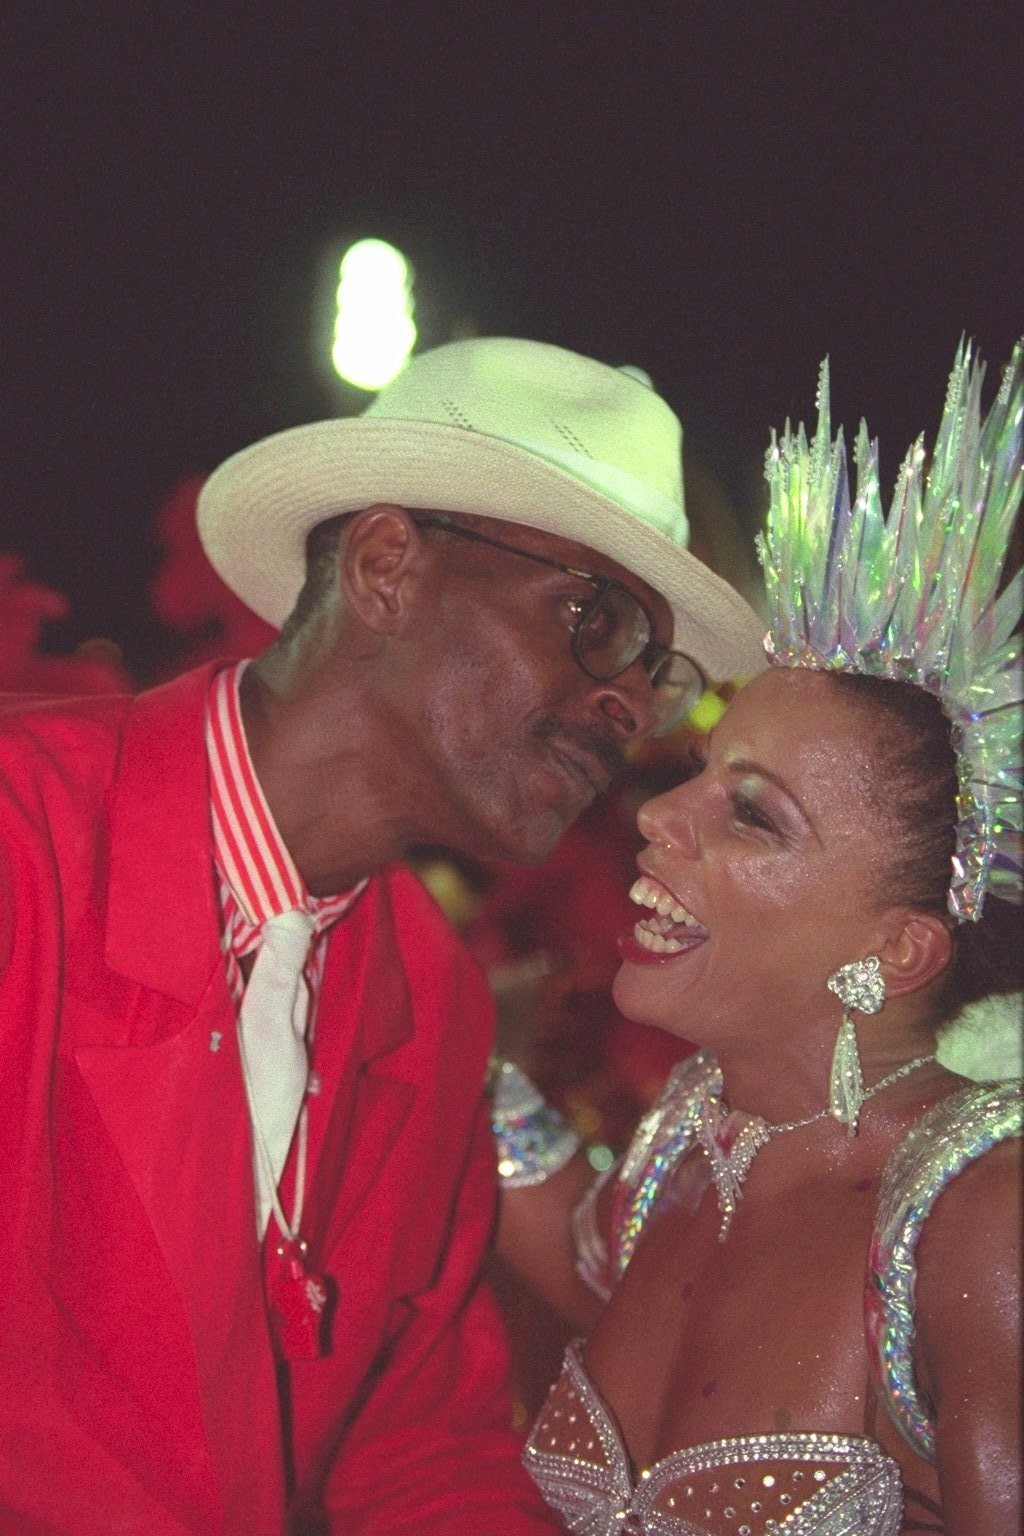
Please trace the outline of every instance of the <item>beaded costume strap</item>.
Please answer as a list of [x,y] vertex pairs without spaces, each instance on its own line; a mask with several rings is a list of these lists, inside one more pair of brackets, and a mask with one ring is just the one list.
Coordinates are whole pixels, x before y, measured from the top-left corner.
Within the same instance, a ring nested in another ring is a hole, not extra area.
[[914,1379],[912,1352],[914,1335],[915,1250],[923,1224],[944,1188],[971,1163],[1001,1141],[1022,1134],[1024,1102],[1019,1081],[971,1086],[939,1102],[912,1130],[891,1157],[884,1176],[870,1256],[865,1297],[865,1324],[869,1357],[892,1420],[910,1446],[929,1461],[935,1460],[934,1429]]
[[657,1101],[641,1119],[616,1179],[612,1215],[614,1277],[621,1277],[630,1261],[644,1226],[673,1169],[694,1143],[702,1107],[710,1094],[720,1095],[724,1083],[713,1053],[699,1050],[674,1067]]

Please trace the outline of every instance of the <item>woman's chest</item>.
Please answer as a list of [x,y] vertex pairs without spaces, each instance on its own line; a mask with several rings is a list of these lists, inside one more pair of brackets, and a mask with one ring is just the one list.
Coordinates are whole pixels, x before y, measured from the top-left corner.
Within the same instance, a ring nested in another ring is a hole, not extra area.
[[836,1191],[823,1179],[796,1190],[762,1191],[759,1200],[740,1203],[725,1241],[719,1241],[719,1217],[712,1189],[694,1214],[676,1206],[663,1210],[644,1233],[622,1282],[587,1348],[587,1361],[600,1391],[612,1402],[633,1455],[645,1464],[678,1447],[733,1436],[815,1429],[857,1434],[864,1430],[868,1368],[863,1329],[863,1287],[875,1200],[836,1201]]

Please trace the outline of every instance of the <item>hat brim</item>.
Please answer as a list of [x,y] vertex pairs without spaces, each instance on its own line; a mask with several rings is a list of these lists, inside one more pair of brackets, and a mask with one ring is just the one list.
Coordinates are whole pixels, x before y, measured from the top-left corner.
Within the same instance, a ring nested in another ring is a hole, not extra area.
[[519,523],[588,546],[620,564],[666,598],[674,617],[673,646],[692,657],[711,682],[746,679],[764,668],[763,625],[743,598],[707,566],[611,498],[521,447],[459,427],[362,415],[296,427],[263,440],[228,459],[210,476],[200,495],[197,521],[206,552],[221,577],[259,616],[279,628],[292,609],[305,577],[305,543],[310,530],[325,519],[386,501],[409,508],[457,512]]

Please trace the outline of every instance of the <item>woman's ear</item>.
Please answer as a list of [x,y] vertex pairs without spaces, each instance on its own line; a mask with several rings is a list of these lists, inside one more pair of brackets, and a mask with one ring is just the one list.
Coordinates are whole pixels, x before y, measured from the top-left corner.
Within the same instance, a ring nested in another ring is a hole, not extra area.
[[405,509],[392,504],[376,504],[352,516],[340,559],[339,578],[344,606],[356,614],[373,630],[382,633],[394,632],[399,626],[419,568],[423,547],[422,537],[413,519]]
[[914,992],[929,984],[946,969],[953,955],[953,938],[948,921],[941,916],[912,909],[894,908],[887,912],[883,921],[885,936],[877,951],[881,962],[888,996],[899,996]]

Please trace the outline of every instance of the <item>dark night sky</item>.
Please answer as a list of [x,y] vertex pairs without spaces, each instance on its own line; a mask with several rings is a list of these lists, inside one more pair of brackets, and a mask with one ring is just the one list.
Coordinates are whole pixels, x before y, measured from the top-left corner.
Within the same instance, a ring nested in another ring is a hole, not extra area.
[[997,365],[1020,329],[1021,131],[1019,5],[892,0],[876,5],[598,2],[285,6],[91,3],[6,11],[3,42],[2,349],[5,389],[0,546],[26,555],[33,574],[69,592],[79,634],[106,632],[140,659],[149,641],[143,587],[154,561],[147,525],[169,486],[263,434],[337,409],[316,345],[326,262],[352,235],[379,233],[406,248],[416,267],[423,342],[441,341],[467,320],[482,332],[528,335],[646,368],[684,419],[688,441],[752,517],[768,425],[811,412],[818,360],[832,354],[834,418],[868,417],[890,477],[911,435],[935,427],[954,346],[965,329]]

